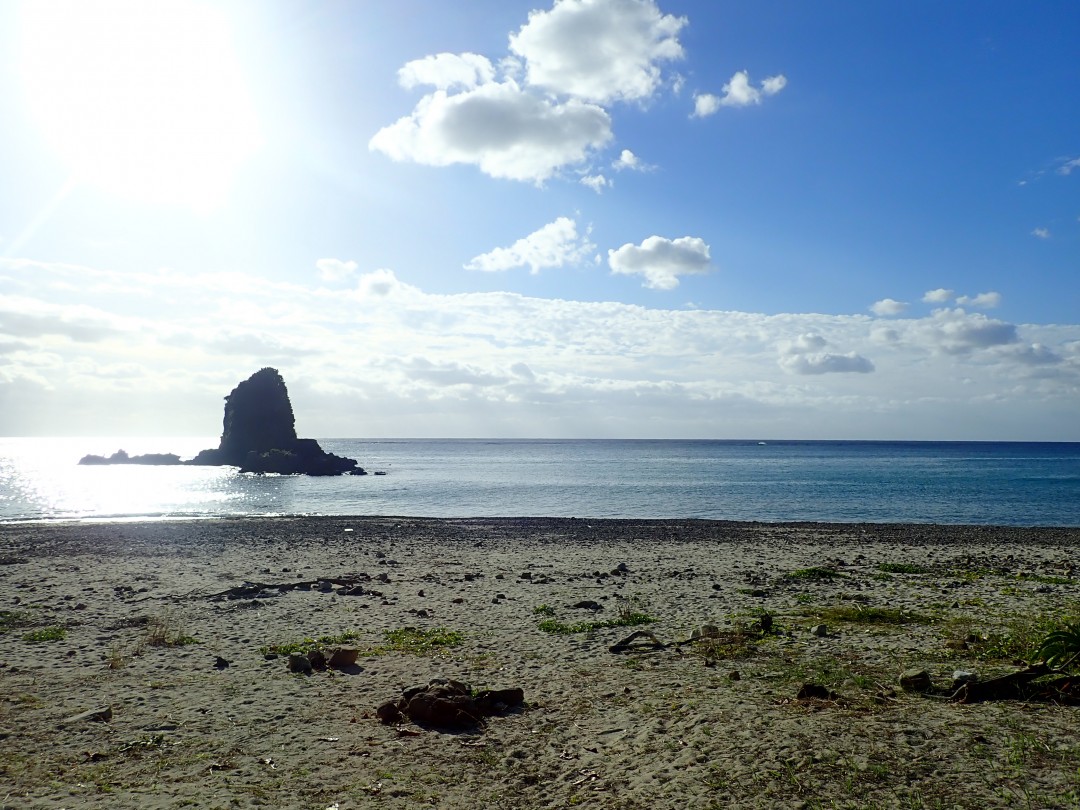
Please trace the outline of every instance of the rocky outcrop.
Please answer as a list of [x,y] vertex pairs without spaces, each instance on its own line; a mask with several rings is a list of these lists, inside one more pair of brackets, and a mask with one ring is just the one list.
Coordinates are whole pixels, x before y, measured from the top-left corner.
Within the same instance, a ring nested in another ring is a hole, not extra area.
[[295,418],[284,381],[277,370],[267,366],[236,386],[225,399],[223,433],[218,447],[202,451],[189,461],[180,462],[179,457],[171,454],[153,454],[130,457],[122,450],[110,457],[85,456],[79,464],[172,464],[181,463],[200,466],[238,465],[240,472],[317,475],[366,474],[357,461],[323,451],[315,439],[298,439],[295,429]]
[[183,463],[177,454],[154,453],[132,456],[122,449],[107,457],[98,455],[88,455],[79,460],[80,465],[108,465],[121,464],[144,465],[177,465]]
[[195,465],[232,465],[241,467],[241,472],[320,475],[366,474],[356,461],[324,452],[315,439],[298,439],[295,429],[295,419],[284,381],[277,370],[269,367],[262,369],[236,386],[226,398],[222,437],[218,448],[204,450],[188,463]]

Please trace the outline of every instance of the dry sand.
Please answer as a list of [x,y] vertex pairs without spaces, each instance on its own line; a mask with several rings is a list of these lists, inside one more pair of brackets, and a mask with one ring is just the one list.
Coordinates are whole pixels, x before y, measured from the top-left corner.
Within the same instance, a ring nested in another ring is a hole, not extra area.
[[[924,667],[941,684],[960,668],[987,677],[1016,669],[997,649],[1036,620],[1080,615],[1080,581],[1072,579],[1080,529],[560,520],[425,520],[401,518],[281,518],[178,523],[0,525],[0,807],[392,808],[1073,807],[1080,805],[1080,708],[1009,700],[967,705],[896,689],[902,670]],[[464,733],[378,722],[377,705],[435,677],[457,678],[477,688],[523,688],[527,706]],[[543,632],[541,605],[563,623],[612,620],[631,607],[658,618],[649,628],[662,643],[685,639],[701,624],[718,625],[724,641],[615,654],[608,647],[636,628],[612,627],[571,634]],[[348,633],[361,655],[353,671],[291,674],[285,657],[266,658],[267,646]],[[420,654],[389,648],[384,632],[407,627],[461,633],[460,645]],[[898,608],[923,621],[889,626],[822,617],[828,608]],[[324,579],[361,583],[364,596],[302,587],[238,590],[247,584],[290,585]],[[823,684],[836,699],[795,699],[804,682]],[[772,614],[777,633],[762,638],[755,628],[762,610]],[[838,576],[820,579],[790,575],[808,567],[831,567]],[[926,573],[883,573],[884,563],[918,564]],[[48,628],[64,628],[61,639],[29,640]],[[108,708],[108,721],[72,717]],[[570,607],[586,599],[603,606],[599,611]]]

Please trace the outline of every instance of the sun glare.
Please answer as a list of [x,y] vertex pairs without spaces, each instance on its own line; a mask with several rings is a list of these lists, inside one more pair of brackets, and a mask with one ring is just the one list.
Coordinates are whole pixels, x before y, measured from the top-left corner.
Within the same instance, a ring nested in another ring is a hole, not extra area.
[[221,204],[241,163],[258,147],[260,138],[255,113],[232,43],[228,22],[218,10],[191,0],[35,0],[24,3],[21,22],[21,72],[29,103],[46,139],[70,165],[77,180],[141,202],[180,204],[205,212]]

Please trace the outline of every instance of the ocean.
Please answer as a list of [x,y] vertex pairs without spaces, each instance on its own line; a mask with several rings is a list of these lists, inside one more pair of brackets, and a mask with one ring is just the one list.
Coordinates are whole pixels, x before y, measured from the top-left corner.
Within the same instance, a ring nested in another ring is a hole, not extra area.
[[319,439],[325,450],[354,458],[373,475],[324,478],[239,475],[234,468],[117,466],[79,467],[76,461],[87,453],[110,454],[121,447],[131,453],[174,452],[186,459],[218,439],[131,439],[0,439],[0,522],[24,521],[168,519],[287,515],[380,515],[440,517],[527,516],[598,518],[679,518],[782,522],[788,521],[925,523],[1030,526],[1080,526],[1080,443],[632,440],[541,440]]

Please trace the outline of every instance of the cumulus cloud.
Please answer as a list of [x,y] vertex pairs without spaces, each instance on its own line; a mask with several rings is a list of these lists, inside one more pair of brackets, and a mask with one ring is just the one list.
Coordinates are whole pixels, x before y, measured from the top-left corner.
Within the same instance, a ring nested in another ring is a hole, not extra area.
[[442,53],[407,62],[398,72],[399,83],[408,90],[420,85],[431,86],[443,90],[456,88],[471,89],[494,80],[495,72],[490,60],[483,56],[472,53],[455,54],[449,53]]
[[963,413],[964,438],[1079,439],[1074,409],[1080,377],[1080,324],[1018,326],[957,309],[885,322],[872,316],[673,309],[599,301],[544,299],[503,292],[432,294],[406,282],[388,268],[354,275],[354,287],[282,282],[243,273],[127,272],[0,258],[0,278],[19,277],[19,296],[0,299],[0,435],[73,433],[213,436],[220,430],[220,396],[262,364],[277,365],[286,377],[305,435],[600,436],[718,436],[958,438],[956,414]]
[[1037,238],[1044,240],[1051,238],[1051,233],[1049,229],[1045,227],[1036,227],[1031,231],[1031,235],[1035,236]]
[[551,10],[530,12],[527,24],[510,37],[510,50],[525,61],[527,83],[557,95],[568,96],[601,104],[644,99],[654,95],[662,80],[661,63],[681,59],[684,53],[677,36],[688,22],[686,18],[662,14],[653,0],[557,0]]
[[651,289],[670,290],[679,286],[679,276],[706,274],[710,267],[709,246],[699,237],[682,237],[672,240],[658,236],[649,236],[638,246],[628,243],[615,250],[608,250],[608,263],[614,274],[639,275],[644,277],[643,286]]
[[503,384],[508,380],[506,375],[489,371],[470,364],[458,362],[434,361],[424,356],[414,356],[407,359],[400,365],[408,377],[433,384],[440,387],[453,386],[478,386],[483,387]]
[[0,295],[0,336],[15,338],[29,338],[49,336],[63,337],[78,343],[94,343],[123,334],[125,330],[120,324],[120,319],[110,317],[109,313],[92,307],[79,305],[61,306],[27,297]]
[[1001,303],[1002,297],[1000,293],[992,291],[988,291],[974,296],[961,296],[956,299],[957,304],[964,306],[970,306],[982,309],[990,309],[997,308]]
[[975,313],[968,313],[959,308],[936,310],[930,318],[919,322],[915,327],[915,335],[927,345],[949,354],[966,354],[976,350],[1013,344],[1019,341],[1016,326]]
[[641,161],[639,157],[629,149],[623,149],[617,159],[612,162],[612,167],[617,171],[627,170],[644,171],[650,168]]
[[721,98],[713,94],[704,93],[694,95],[695,108],[692,117],[706,117],[715,113],[720,109],[721,103]]
[[781,342],[779,346],[780,356],[778,363],[788,373],[800,375],[819,375],[833,373],[858,373],[863,374],[873,372],[875,368],[872,362],[854,352],[839,354],[826,351],[829,342],[819,334],[808,333],[800,335],[793,340]]
[[524,92],[513,80],[486,84],[466,92],[451,94],[441,90],[424,97],[411,114],[382,129],[372,137],[368,147],[398,161],[408,160],[434,166],[471,163],[492,177],[543,183],[563,166],[583,162],[590,152],[603,146],[612,138],[610,117],[601,107],[575,100],[560,103]]
[[410,289],[400,283],[393,271],[382,268],[369,273],[362,275],[358,281],[356,291],[359,296],[366,298],[384,298],[399,290]]
[[320,277],[324,280],[334,282],[342,281],[354,275],[358,269],[358,264],[354,261],[343,261],[331,258],[325,258],[317,261],[316,266],[319,272]]
[[767,96],[775,95],[785,88],[787,84],[787,78],[783,75],[778,75],[769,77],[762,81],[761,86],[762,93]]
[[613,185],[612,181],[602,174],[587,174],[582,176],[579,182],[599,194]]
[[1034,343],[1019,347],[1013,352],[1013,357],[1022,364],[1032,366],[1047,366],[1060,364],[1064,359],[1050,348],[1040,343]]
[[578,235],[576,221],[566,217],[559,217],[555,221],[520,239],[508,248],[498,248],[474,258],[465,265],[466,269],[492,272],[527,266],[534,275],[544,269],[561,267],[580,263],[596,250],[596,246],[589,241],[587,234]]
[[876,302],[870,306],[870,310],[876,315],[883,317],[899,315],[905,311],[909,305],[905,302],[898,301],[891,298],[886,298]]
[[787,78],[781,74],[766,78],[756,87],[751,84],[748,72],[744,70],[735,73],[730,80],[722,89],[722,96],[705,93],[695,95],[695,106],[693,117],[705,117],[716,113],[721,106],[743,107],[761,104],[763,98],[777,94],[787,85]]
[[922,296],[922,301],[926,303],[944,303],[949,301],[954,295],[954,291],[950,289],[940,288],[928,291]]
[[[661,64],[684,56],[677,37],[687,19],[662,14],[653,0],[557,0],[552,10],[531,12],[527,23],[509,39],[513,55],[493,64],[489,58],[473,53],[439,53],[409,62],[399,70],[399,83],[408,90],[421,86],[435,88],[421,98],[411,113],[376,132],[367,145],[396,161],[410,161],[430,166],[473,165],[492,177],[543,183],[564,168],[584,163],[612,140],[611,119],[606,107],[617,101],[639,101],[651,97],[662,83]],[[599,192],[604,187],[595,171],[587,170],[585,184]]]

